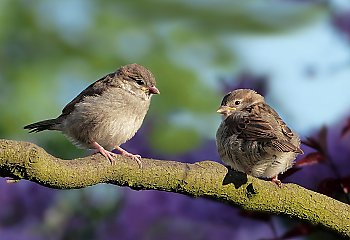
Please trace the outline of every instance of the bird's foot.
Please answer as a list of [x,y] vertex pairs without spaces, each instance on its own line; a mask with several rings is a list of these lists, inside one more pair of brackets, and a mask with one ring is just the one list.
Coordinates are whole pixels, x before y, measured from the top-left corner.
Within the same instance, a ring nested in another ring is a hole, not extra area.
[[106,150],[96,142],[93,142],[92,144],[92,148],[93,146],[96,150],[95,153],[100,153],[110,161],[113,166],[116,162],[115,157],[117,154],[114,153]]
[[274,183],[277,184],[278,187],[281,187],[282,185],[281,181],[279,180],[277,175],[275,176],[270,180]]
[[142,168],[141,156],[140,155],[136,155],[128,152],[122,148],[118,146],[114,149],[120,152],[121,154],[121,155],[131,158],[137,162],[140,168]]

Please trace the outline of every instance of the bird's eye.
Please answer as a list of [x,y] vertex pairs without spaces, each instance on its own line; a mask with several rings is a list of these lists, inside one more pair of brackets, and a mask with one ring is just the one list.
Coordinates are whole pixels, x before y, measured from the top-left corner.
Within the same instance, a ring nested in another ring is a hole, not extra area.
[[135,80],[138,85],[143,85],[146,83],[141,79],[137,79]]
[[145,84],[144,80],[140,78],[130,76],[132,77],[129,77],[139,85],[144,85]]
[[238,105],[242,102],[238,100],[233,103],[236,105]]

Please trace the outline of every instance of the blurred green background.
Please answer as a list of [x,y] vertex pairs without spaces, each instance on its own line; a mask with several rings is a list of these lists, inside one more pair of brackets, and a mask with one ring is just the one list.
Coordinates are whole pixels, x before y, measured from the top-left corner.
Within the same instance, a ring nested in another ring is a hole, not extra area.
[[[295,130],[304,136],[324,124],[332,123],[344,116],[344,111],[350,108],[350,101],[347,90],[350,85],[350,57],[347,33],[334,23],[334,16],[350,5],[343,1],[294,1],[290,0],[208,1],[170,1],[166,0],[122,1],[63,0],[59,1],[29,0],[1,0],[0,8],[0,137],[34,142],[55,156],[67,159],[84,156],[86,152],[75,147],[61,134],[54,132],[43,132],[39,134],[29,134],[23,129],[24,125],[40,120],[57,117],[64,106],[90,83],[126,64],[139,63],[151,70],[155,76],[162,95],[154,96],[146,121],[153,126],[146,137],[153,151],[164,156],[172,156],[186,153],[201,146],[207,140],[213,140],[220,120],[215,112],[221,101],[224,84],[234,84],[238,76],[243,72],[266,77],[268,90],[267,100]],[[61,191],[47,190],[55,193],[55,200],[45,211],[45,228],[41,232],[48,233],[75,214],[86,214],[85,217],[97,221],[110,218],[113,213],[118,212],[123,193],[119,188],[102,185],[78,191]],[[81,239],[89,239],[88,235],[81,234]],[[21,187],[7,187],[21,191]],[[85,210],[90,207],[94,212]],[[136,192],[141,196],[145,192]]]
[[29,134],[21,129],[26,124],[43,119],[57,117],[64,106],[90,83],[125,64],[137,62],[152,70],[157,79],[161,95],[154,98],[148,118],[152,118],[157,127],[150,137],[151,145],[161,152],[184,152],[197,145],[203,137],[213,137],[219,120],[215,113],[221,99],[220,86],[220,78],[231,77],[239,67],[240,62],[229,38],[246,34],[272,35],[281,34],[301,27],[318,17],[324,10],[321,6],[309,4],[298,5],[286,2],[274,1],[275,10],[271,11],[270,4],[265,4],[261,1],[227,1],[211,3],[204,1],[189,2],[185,1],[105,1],[101,2],[77,0],[69,1],[0,1],[0,61],[1,101],[0,136],[4,138],[33,141],[59,157],[73,158],[82,154],[61,135],[54,133]]

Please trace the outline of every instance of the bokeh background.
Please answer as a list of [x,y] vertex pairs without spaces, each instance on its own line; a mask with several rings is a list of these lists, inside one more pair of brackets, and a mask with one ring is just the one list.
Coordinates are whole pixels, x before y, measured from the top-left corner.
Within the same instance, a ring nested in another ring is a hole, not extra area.
[[[350,0],[316,0],[186,1],[147,0],[141,1],[117,1],[67,0],[55,1],[33,0],[1,0],[0,8],[0,138],[34,142],[55,156],[68,159],[84,156],[87,152],[76,148],[62,135],[56,132],[43,132],[39,134],[28,134],[22,127],[32,122],[58,116],[62,108],[90,83],[125,64],[136,62],[149,68],[156,76],[161,95],[155,96],[143,126],[134,139],[124,145],[126,149],[146,157],[192,162],[207,160],[220,161],[216,151],[214,136],[221,119],[215,112],[224,94],[237,87],[253,88],[266,96],[267,102],[277,110],[285,121],[305,139],[310,138],[303,148],[307,157],[283,179],[326,194],[348,203],[350,139],[348,135],[350,110]],[[0,239],[12,240],[61,239],[276,239],[340,239],[336,235],[288,218],[246,212],[208,200],[191,198],[173,193],[150,191],[137,191],[103,184],[84,189],[64,191],[50,189],[25,181],[9,185],[0,178]]]

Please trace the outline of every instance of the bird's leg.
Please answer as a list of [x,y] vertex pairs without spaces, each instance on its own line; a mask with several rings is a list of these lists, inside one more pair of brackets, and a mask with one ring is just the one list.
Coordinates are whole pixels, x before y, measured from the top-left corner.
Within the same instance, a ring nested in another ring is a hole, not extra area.
[[277,184],[278,187],[281,187],[282,185],[281,181],[278,179],[278,175],[274,176],[271,180],[273,183]]
[[135,155],[131,153],[128,152],[119,146],[118,146],[114,149],[120,152],[122,154],[120,155],[126,156],[135,160],[138,164],[141,169],[142,167],[141,156],[139,155]]
[[106,150],[100,145],[96,142],[92,142],[91,146],[96,149],[95,153],[99,152],[100,153],[110,161],[112,165],[114,165],[116,161],[114,157],[116,154],[112,152]]

